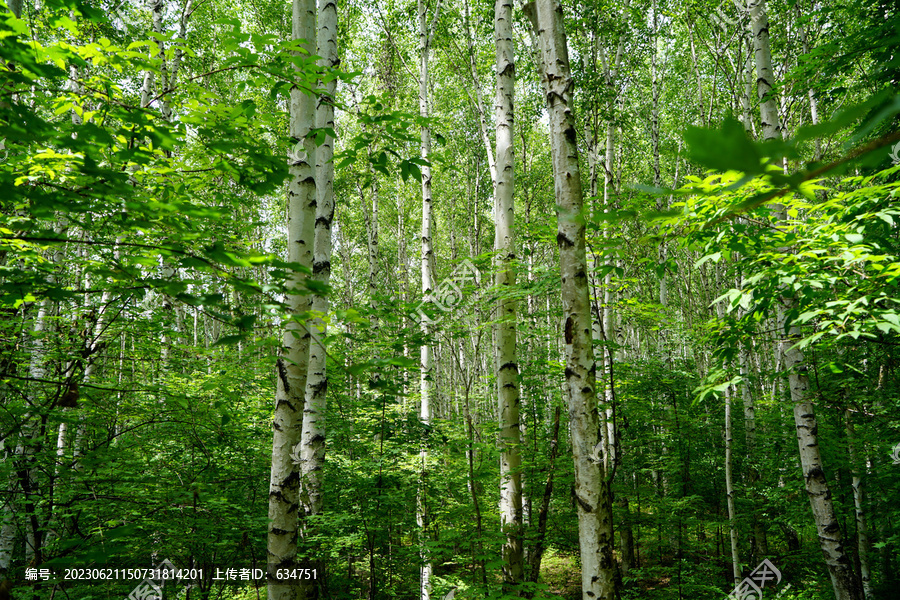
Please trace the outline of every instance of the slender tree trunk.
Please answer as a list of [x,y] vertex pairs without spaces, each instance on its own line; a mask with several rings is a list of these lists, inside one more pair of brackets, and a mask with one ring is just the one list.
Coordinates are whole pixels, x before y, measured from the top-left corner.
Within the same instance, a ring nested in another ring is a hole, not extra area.
[[[281,355],[277,362],[277,383],[273,427],[273,444],[268,513],[269,521],[267,548],[269,574],[268,591],[269,600],[293,600],[299,597],[299,586],[279,583],[271,578],[275,569],[292,567],[296,564],[300,483],[296,454],[300,449],[302,418],[305,401],[310,352],[310,335],[308,329],[296,319],[311,308],[311,296],[301,294],[304,275],[298,272],[291,277],[290,288],[298,292],[288,295],[291,317],[285,327]],[[313,269],[314,226],[317,202],[315,167],[316,145],[308,135],[315,122],[316,103],[315,98],[296,87],[291,90],[290,117],[290,136],[294,146],[290,154],[288,197],[288,260]],[[292,0],[292,40],[304,40],[303,47],[310,55],[316,54],[316,0]]]
[[763,140],[768,141],[779,137],[781,129],[777,106],[773,96],[773,85],[774,79],[769,38],[769,23],[767,15],[765,0],[748,0],[748,8],[750,16],[751,34],[753,41],[757,79],[757,93],[760,104],[760,111]]
[[[432,174],[430,164],[424,164],[421,169],[422,216],[421,237],[421,268],[422,294],[425,299],[430,299],[435,283],[433,246],[432,237],[433,219]],[[420,537],[420,600],[429,600],[431,592],[431,577],[433,568],[425,547],[425,542],[429,526],[427,509],[426,486],[428,453],[424,446],[421,452],[420,479],[417,500],[417,521]],[[418,0],[419,46],[419,113],[422,118],[429,117],[429,59],[432,28],[428,27],[425,0]],[[431,333],[427,320],[423,319],[421,324],[425,340],[420,351],[420,421],[428,427],[432,419],[432,388],[433,350],[429,337]],[[421,157],[426,161],[430,160],[431,138],[430,125],[424,124],[421,129]],[[435,19],[439,13],[440,1],[435,10]]]
[[[324,343],[326,324],[321,318],[317,317],[310,321],[311,335],[307,380],[301,434],[300,465],[300,501],[304,519],[321,514],[323,506],[323,472],[325,459],[327,374],[326,369],[326,349]],[[327,136],[316,152],[316,207],[312,275],[317,282],[326,286],[330,283],[332,247],[331,230],[334,212],[333,175],[333,138]],[[337,13],[335,0],[320,0],[318,8],[319,20],[317,31],[317,44],[322,69],[333,69],[338,63],[337,46]],[[334,128],[334,99],[336,79],[320,85],[326,92],[317,99],[316,116],[316,128]],[[323,294],[315,294],[312,299],[313,314],[327,314],[330,309],[329,298]],[[300,598],[313,599],[318,597],[319,586],[316,580],[302,580]],[[304,521],[304,536],[313,533]],[[317,562],[315,566],[321,571],[323,566]],[[314,553],[317,548],[307,548]]]
[[[503,566],[504,584],[508,591],[522,582],[524,569],[520,440],[519,392],[516,338],[517,301],[507,293],[502,292],[498,303],[498,321],[495,332],[495,370],[497,385],[500,432],[500,509],[501,529],[506,533],[506,542],[503,547]],[[516,275],[514,268],[515,251],[514,195],[515,179],[513,138],[515,73],[511,0],[495,0],[495,31],[497,76],[495,105],[496,127],[496,178],[494,187],[495,249],[497,253],[495,284],[499,290],[515,287]]]
[[659,144],[659,87],[657,67],[658,25],[658,19],[657,0],[652,0],[652,41],[653,47],[651,51],[651,93],[652,97],[651,120],[651,135],[653,158],[654,186],[658,187],[661,180]]
[[376,308],[377,278],[376,280],[379,239],[378,219],[379,199],[379,188],[377,178],[373,177],[371,189],[372,196],[370,208],[365,196],[364,189],[359,183],[359,194],[366,227],[367,241],[367,275],[369,302],[370,308]]
[[10,10],[17,18],[21,18],[21,14],[24,2],[21,0],[9,0],[9,2],[7,3]]
[[727,507],[729,523],[730,545],[732,564],[733,581],[736,586],[741,582],[741,566],[738,545],[738,537],[736,521],[735,494],[733,484],[733,447],[732,414],[731,404],[732,400],[731,386],[725,390],[725,474]]
[[540,40],[541,61],[551,135],[551,151],[556,195],[563,312],[565,317],[564,336],[566,347],[566,379],[575,475],[574,491],[577,507],[582,574],[582,600],[613,600],[616,595],[616,565],[613,555],[612,498],[606,471],[598,454],[601,447],[596,389],[596,365],[593,354],[585,243],[584,207],[573,111],[572,82],[561,6],[557,0],[537,0],[524,7]]
[[[836,516],[831,492],[825,476],[818,440],[818,425],[812,404],[809,400],[809,383],[805,357],[797,345],[801,337],[799,327],[791,325],[780,345],[794,409],[794,416],[802,468],[807,492],[809,497],[821,547],[830,576],[836,600],[862,600],[850,559],[845,550],[841,528]],[[779,332],[783,332],[786,326],[785,317],[794,301],[793,297],[781,297],[783,305],[778,321]]]
[[[836,600],[860,600],[861,596],[850,560],[845,550],[840,525],[836,518],[831,491],[825,477],[818,441],[818,426],[809,394],[808,369],[803,351],[797,345],[802,336],[799,327],[787,322],[787,318],[796,304],[796,299],[787,290],[778,301],[776,324],[780,338],[779,354],[783,361],[783,367],[787,372],[801,462],[805,483],[818,533],[819,541],[829,572]],[[750,0],[749,7],[752,34],[754,43],[758,93],[764,142],[780,137],[780,128],[777,107],[772,91],[773,74],[769,38],[769,25],[764,0]],[[777,204],[773,206],[778,225],[787,222],[784,205]]]
[[[141,108],[148,108],[154,97],[154,89],[155,75],[152,70],[148,69],[143,72],[143,79],[141,91]],[[152,29],[157,35],[162,35],[162,21],[164,8],[164,4],[163,0],[149,0],[148,2],[152,20]],[[163,57],[163,65],[165,62],[164,48],[161,41],[157,40],[155,42],[158,46],[158,51],[157,55]],[[165,90],[164,69],[161,76],[160,88]]]
[[[797,19],[797,26],[798,32],[801,42],[801,49],[804,55],[808,55],[810,51],[807,32],[805,28],[800,21],[801,15],[801,4],[799,1],[794,4],[795,15]],[[808,95],[811,121],[813,125],[817,125],[819,121],[818,103],[812,85],[808,90]],[[817,136],[815,140],[814,160],[818,161],[822,159],[822,152],[821,139]]]
[[556,460],[558,453],[558,445],[561,410],[558,405],[555,414],[552,433],[550,441],[550,454],[548,458],[549,464],[542,500],[538,516],[538,525],[535,537],[534,547],[529,557],[529,581],[536,583],[539,577],[542,559],[545,548],[545,541],[550,502],[552,498]]
[[[13,585],[9,577],[9,569],[11,564],[13,551],[17,535],[16,514],[14,498],[18,489],[18,483],[15,474],[10,474],[2,506],[2,520],[0,520],[0,596]],[[6,439],[0,442],[0,450],[3,454],[3,461],[9,461],[14,460],[14,454],[5,448]]]
[[845,431],[847,436],[851,470],[858,543],[858,554],[860,566],[860,577],[865,600],[870,600],[875,597],[871,583],[871,576],[869,564],[869,548],[868,529],[865,508],[865,495],[862,477],[860,473],[859,462],[855,438],[855,429],[853,424],[851,412],[848,408],[845,412]]

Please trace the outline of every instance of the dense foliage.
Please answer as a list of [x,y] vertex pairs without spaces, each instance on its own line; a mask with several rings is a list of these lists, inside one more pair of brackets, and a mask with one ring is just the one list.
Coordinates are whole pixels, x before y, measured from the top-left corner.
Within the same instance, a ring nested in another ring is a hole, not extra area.
[[[551,148],[534,35],[519,6],[515,6],[516,285],[494,286],[493,140],[494,3],[431,1],[430,116],[419,113],[417,6],[406,0],[356,0],[338,5],[340,67],[324,67],[291,36],[290,8],[285,2],[59,0],[16,2],[0,14],[0,599],[127,598],[142,579],[61,581],[65,568],[174,566],[203,570],[202,578],[162,586],[166,598],[258,599],[266,594],[265,580],[216,581],[216,570],[265,568],[276,365],[286,322],[327,321],[327,428],[322,513],[304,519],[299,560],[316,566],[320,598],[418,598],[421,564],[433,564],[432,598],[580,598],[579,540],[565,356]],[[806,353],[796,370],[808,378],[824,472],[847,554],[859,582],[872,576],[866,599],[895,597],[900,578],[900,457],[900,94],[900,13],[886,0],[774,1],[767,5],[782,138],[764,142],[747,16],[736,3],[695,0],[566,0],[564,4],[585,195],[590,296],[602,427],[613,437],[610,460],[619,598],[626,599],[720,599],[734,588],[729,530],[734,528],[743,574],[768,559],[782,574],[765,593],[802,600],[834,598],[805,486],[783,345]],[[287,256],[284,188],[303,141],[287,136],[292,88],[332,103],[323,88],[337,80],[336,126],[312,129],[317,146],[335,139],[335,216],[330,285]],[[504,581],[495,338],[504,299],[516,300],[525,576],[515,586]],[[419,280],[422,171],[433,177],[438,296],[426,303]],[[420,419],[420,346],[432,347],[431,419]],[[328,314],[291,314],[287,299],[294,295],[328,295]],[[734,514],[729,518],[725,471],[734,472]],[[419,156],[421,130],[435,136],[430,155]],[[25,579],[30,569],[51,569],[58,577]]]

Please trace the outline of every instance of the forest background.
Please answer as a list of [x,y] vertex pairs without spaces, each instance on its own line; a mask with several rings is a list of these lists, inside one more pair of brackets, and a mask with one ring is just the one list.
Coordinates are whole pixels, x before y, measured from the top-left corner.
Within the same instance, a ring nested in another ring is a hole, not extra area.
[[[521,7],[507,0],[332,0],[36,1],[12,0],[0,14],[0,599],[105,598],[601,598],[759,598],[863,600],[896,598],[900,433],[898,405],[900,96],[900,17],[893,1],[537,0]],[[66,569],[168,566],[203,572],[179,583],[156,577],[63,580]],[[216,569],[265,569],[269,579],[216,581]]]

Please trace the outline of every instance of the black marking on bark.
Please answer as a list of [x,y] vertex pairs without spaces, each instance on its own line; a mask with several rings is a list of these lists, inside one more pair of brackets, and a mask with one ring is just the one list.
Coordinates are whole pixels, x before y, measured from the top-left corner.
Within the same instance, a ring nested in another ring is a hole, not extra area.
[[508,362],[500,366],[499,370],[502,371],[506,369],[511,369],[517,373],[518,373],[517,363],[513,362]]
[[566,344],[573,344],[574,338],[574,329],[575,325],[573,316],[569,316],[566,320],[565,327],[565,333],[564,335]]
[[318,434],[314,436],[310,440],[309,444],[311,445],[315,444],[322,443],[325,441],[325,436],[321,435],[322,434]]
[[576,493],[575,498],[578,503],[584,512],[589,513],[593,512],[593,507],[585,501]]
[[814,479],[817,481],[824,481],[825,478],[823,470],[819,467],[814,467],[808,471],[807,475],[807,479]]
[[[288,381],[285,363],[283,358],[278,358],[276,363],[278,374],[283,386],[285,393],[288,393],[291,389]],[[283,401],[279,401],[276,405],[276,409],[278,408],[278,404]]]
[[331,271],[331,265],[330,261],[326,260],[324,261],[315,261],[313,264],[313,273],[317,275],[322,273]]
[[824,526],[824,531],[829,534],[834,534],[840,530],[839,524],[835,521],[832,521]]
[[586,386],[582,388],[582,394],[589,394],[593,391],[592,390],[590,387]]
[[557,241],[558,247],[563,248],[570,248],[574,246],[574,242],[571,241],[567,236],[560,231],[557,236]]
[[575,145],[576,141],[576,133],[574,127],[569,126],[564,133],[567,140],[571,144]]
[[283,398],[277,398],[276,401],[276,412],[282,405],[286,405],[289,410],[296,413],[296,409],[293,403],[289,399]]
[[292,470],[290,474],[282,480],[281,487],[287,487],[291,485],[295,485],[299,486],[300,476],[298,471]]
[[567,367],[565,370],[564,374],[566,379],[573,378],[576,376],[575,372],[569,368]]

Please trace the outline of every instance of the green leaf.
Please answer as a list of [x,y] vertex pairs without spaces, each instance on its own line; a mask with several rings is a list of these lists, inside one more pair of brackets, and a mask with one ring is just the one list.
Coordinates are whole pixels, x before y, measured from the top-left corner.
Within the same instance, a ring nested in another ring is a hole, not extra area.
[[689,127],[684,136],[689,148],[689,154],[693,160],[710,168],[720,171],[738,171],[750,174],[763,173],[762,156],[756,144],[749,140],[742,124],[731,118],[727,118],[723,123],[721,129],[708,129],[693,127]]

